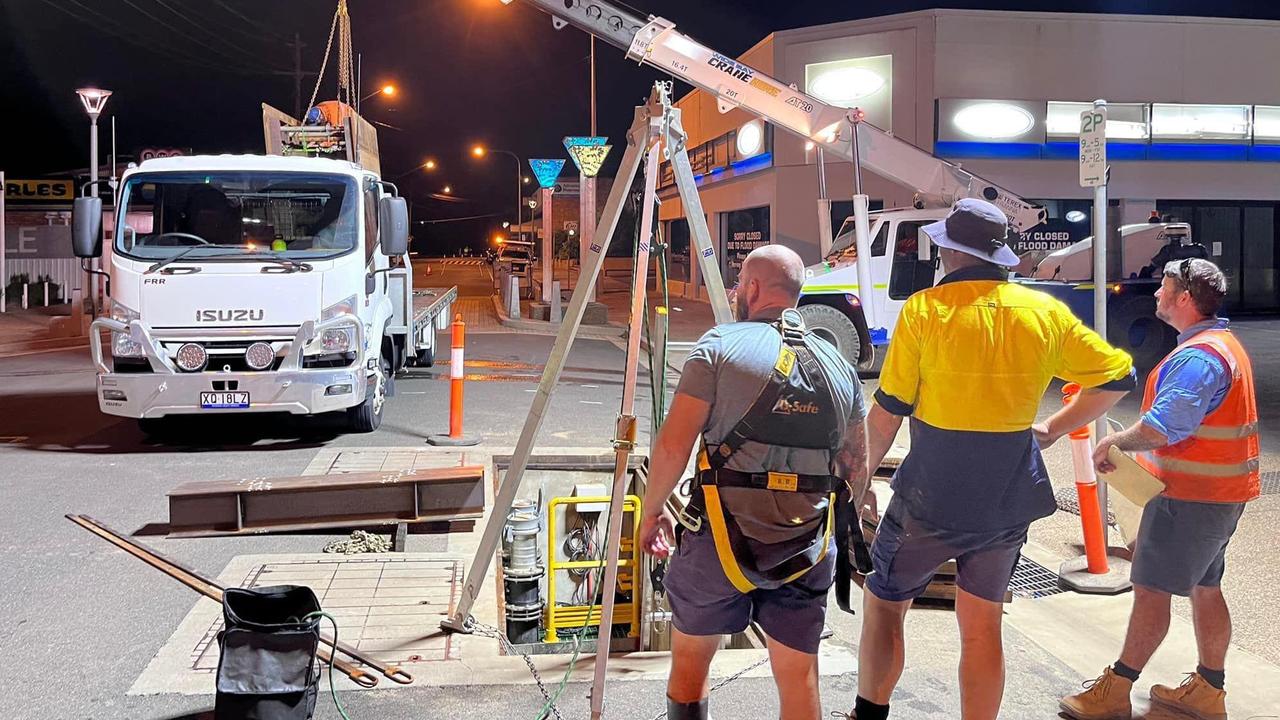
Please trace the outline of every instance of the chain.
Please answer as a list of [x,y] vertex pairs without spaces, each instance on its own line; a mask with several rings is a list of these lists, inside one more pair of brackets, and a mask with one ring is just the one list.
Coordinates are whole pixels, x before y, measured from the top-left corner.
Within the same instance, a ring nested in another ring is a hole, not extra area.
[[366,553],[384,553],[390,551],[391,543],[384,537],[360,530],[353,531],[349,538],[333,541],[325,545],[322,551],[326,553],[341,553],[347,555]]
[[[724,678],[718,682],[709,689],[709,695],[714,693],[726,685],[738,679],[747,673],[761,666],[769,661],[768,655],[745,667],[731,675]],[[655,716],[650,720],[661,720],[667,716],[667,711],[663,711]]]
[[327,66],[327,64],[332,47],[333,39],[340,15],[341,15],[345,6],[345,0],[341,0],[332,22],[321,66],[311,98],[305,111],[309,112],[314,105],[320,89]]
[[553,700],[540,674],[530,656],[514,646],[499,629],[479,622],[470,617],[467,622],[467,626],[474,634],[484,637],[495,638],[506,653],[518,655],[523,659],[536,683],[539,690],[553,715],[558,720],[564,720]]

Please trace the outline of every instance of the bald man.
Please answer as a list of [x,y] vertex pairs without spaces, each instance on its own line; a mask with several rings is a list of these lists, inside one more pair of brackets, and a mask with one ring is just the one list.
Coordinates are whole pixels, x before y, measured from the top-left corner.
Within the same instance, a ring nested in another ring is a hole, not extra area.
[[[817,652],[834,571],[833,514],[838,494],[845,486],[862,485],[867,474],[864,420],[867,410],[856,373],[833,346],[805,330],[796,306],[805,275],[802,259],[790,249],[775,244],[754,250],[742,264],[736,304],[740,321],[714,327],[699,340],[686,361],[671,409],[654,443],[640,535],[641,547],[660,559],[673,555],[665,584],[673,614],[672,667],[667,691],[668,719],[701,720],[708,717],[707,671],[723,635],[744,631],[752,620],[765,632],[783,720],[813,720],[820,716]],[[677,522],[663,509],[700,439],[697,469],[687,510]]]

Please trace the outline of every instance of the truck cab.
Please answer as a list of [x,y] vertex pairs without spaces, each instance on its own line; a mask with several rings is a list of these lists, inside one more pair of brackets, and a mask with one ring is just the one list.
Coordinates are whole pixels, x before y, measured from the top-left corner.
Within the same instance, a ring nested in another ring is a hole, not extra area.
[[[871,274],[874,286],[870,292],[861,292],[856,267],[855,218],[847,218],[834,238],[824,261],[808,267],[799,306],[808,328],[834,345],[852,365],[865,369],[875,364],[876,346],[886,345],[904,302],[914,292],[933,286],[942,275],[937,251],[921,228],[946,217],[947,209],[885,210],[870,213]],[[868,327],[866,309],[867,303],[874,303],[875,317],[885,330],[875,331]]]
[[[408,222],[406,202],[374,173],[348,161],[303,157],[225,155],[155,159],[129,169],[121,178],[109,265],[110,315],[94,321],[90,341],[101,411],[138,419],[145,433],[157,432],[169,415],[278,412],[306,415],[343,411],[352,430],[369,432],[379,426],[392,374],[423,349],[409,327],[412,314],[412,276],[407,254]],[[101,201],[89,197],[76,199],[73,230],[77,256],[94,258],[101,254]],[[102,348],[102,332],[109,332],[110,353]]]

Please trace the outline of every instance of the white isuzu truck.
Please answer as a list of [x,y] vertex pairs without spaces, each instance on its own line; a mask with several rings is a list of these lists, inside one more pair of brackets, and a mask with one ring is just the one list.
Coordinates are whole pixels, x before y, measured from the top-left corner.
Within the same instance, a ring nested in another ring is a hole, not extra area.
[[[119,184],[109,268],[110,315],[93,321],[90,341],[101,411],[137,420],[148,435],[166,430],[169,415],[280,412],[302,415],[344,412],[351,431],[368,432],[379,427],[392,376],[408,364],[432,364],[437,330],[446,328],[456,288],[415,291],[408,256],[407,202],[373,170],[349,160],[302,156],[220,155],[155,159],[127,169]],[[95,196],[76,199],[73,216],[75,253],[82,258],[101,257],[101,200]],[[102,334],[109,334],[110,353],[103,349]]]

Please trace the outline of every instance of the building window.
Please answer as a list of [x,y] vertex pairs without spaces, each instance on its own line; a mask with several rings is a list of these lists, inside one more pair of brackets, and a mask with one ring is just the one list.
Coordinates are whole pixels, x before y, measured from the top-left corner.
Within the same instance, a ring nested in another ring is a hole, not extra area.
[[1199,201],[1157,201],[1157,209],[1168,221],[1190,223],[1192,240],[1205,246],[1212,260],[1219,265],[1228,281],[1227,309],[1232,310],[1280,310],[1280,294],[1277,290],[1277,245],[1280,241],[1280,203],[1259,202]]
[[751,250],[770,244],[770,208],[766,206],[722,213],[723,230],[722,235],[724,246],[722,271],[726,287],[730,288],[736,285],[743,260]]

